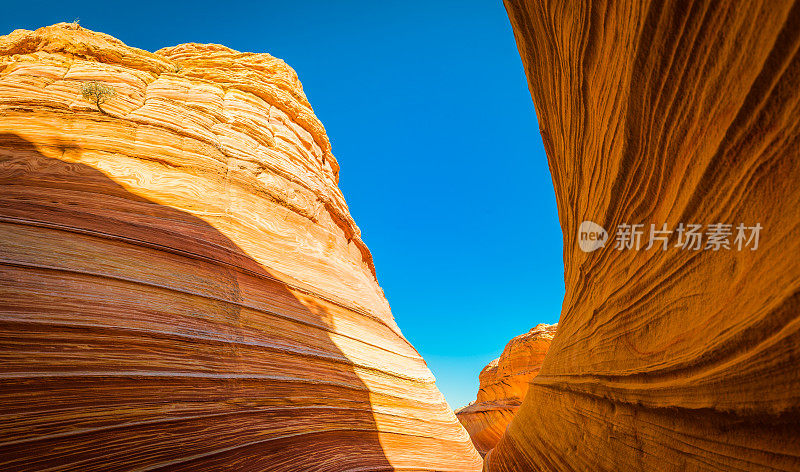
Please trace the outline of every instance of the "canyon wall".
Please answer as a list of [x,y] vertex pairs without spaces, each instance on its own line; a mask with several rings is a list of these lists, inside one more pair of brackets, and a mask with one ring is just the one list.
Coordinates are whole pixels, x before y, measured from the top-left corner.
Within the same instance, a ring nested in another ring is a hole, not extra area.
[[[542,368],[503,438],[485,459],[486,471],[571,471],[800,470],[800,135],[800,3],[789,1],[696,2],[505,0],[528,79],[553,179],[563,237],[566,292],[558,329]],[[590,253],[580,250],[578,228],[588,220],[608,230],[607,244]],[[668,225],[666,249],[660,240],[647,250],[650,230]],[[644,224],[641,247],[630,241],[625,225]],[[686,244],[689,224],[701,225],[701,246]],[[727,248],[715,244],[727,230],[731,230]],[[745,224],[745,238],[737,244],[739,224]],[[757,248],[754,236],[756,226],[762,227]],[[719,222],[733,227],[710,227]]]
[[479,389],[476,400],[469,405],[456,411],[456,415],[469,434],[477,450],[484,455],[496,445],[521,404],[531,381],[538,373],[556,331],[557,325],[539,324],[526,333],[513,338],[506,346],[501,356],[488,364],[479,374]]
[[[241,53],[218,45],[185,44],[151,53],[126,46],[114,38],[66,23],[31,31],[18,30],[0,39],[0,335],[3,344],[0,395],[0,470],[317,470],[480,470],[482,460],[436,386],[425,362],[399,331],[376,279],[372,260],[337,186],[339,169],[323,127],[314,115],[293,69],[268,54]],[[114,90],[102,104],[83,92],[93,82]]]

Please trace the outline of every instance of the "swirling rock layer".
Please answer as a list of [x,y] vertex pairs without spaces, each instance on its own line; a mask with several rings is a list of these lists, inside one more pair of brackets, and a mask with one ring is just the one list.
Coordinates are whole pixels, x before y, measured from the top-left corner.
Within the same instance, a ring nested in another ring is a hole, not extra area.
[[[558,330],[541,370],[502,440],[486,458],[487,471],[569,471],[800,470],[800,210],[800,4],[790,1],[685,2],[505,0],[527,74],[553,178],[563,235],[566,293]],[[673,233],[670,248],[616,250],[613,243],[590,253],[579,250],[578,227],[586,219],[602,225],[613,237],[619,224],[687,224],[742,223],[762,226],[758,250],[681,250]]]
[[465,407],[456,411],[456,415],[469,434],[477,450],[484,455],[496,445],[521,404],[528,389],[529,384],[538,373],[556,331],[557,325],[539,324],[525,334],[515,337],[507,344],[501,356],[488,364],[479,374],[479,389],[476,401]]
[[[0,39],[0,332],[3,344],[0,395],[0,470],[25,470],[452,470],[480,470],[481,460],[437,388],[423,360],[398,330],[375,276],[372,261],[337,186],[338,168],[323,128],[315,116],[292,69],[267,54],[240,53],[221,46],[186,44],[152,53],[128,47],[109,36],[64,24],[33,31],[18,30]],[[100,108],[83,98],[83,85],[96,81],[116,91]]]

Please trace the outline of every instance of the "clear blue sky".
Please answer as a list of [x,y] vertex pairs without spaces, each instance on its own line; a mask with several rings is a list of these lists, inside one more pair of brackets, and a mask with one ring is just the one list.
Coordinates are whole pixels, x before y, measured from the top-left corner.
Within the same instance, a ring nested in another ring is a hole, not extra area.
[[184,42],[220,43],[240,51],[267,52],[288,62],[298,73],[313,108],[326,127],[342,169],[340,186],[375,260],[378,277],[401,329],[426,359],[450,405],[457,408],[476,398],[478,371],[501,352],[508,340],[542,322],[557,323],[563,297],[562,243],[551,179],[523,69],[502,0],[248,2],[138,1],[119,8],[112,2],[12,2],[3,6],[0,35],[18,28],[32,29],[77,18],[84,27],[111,34],[130,45],[152,51]]

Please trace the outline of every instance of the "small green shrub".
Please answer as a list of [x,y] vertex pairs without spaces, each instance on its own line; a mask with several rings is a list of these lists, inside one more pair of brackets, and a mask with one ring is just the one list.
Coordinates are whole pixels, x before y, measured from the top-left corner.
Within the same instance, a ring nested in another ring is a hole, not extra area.
[[94,81],[84,83],[81,89],[82,93],[84,99],[96,105],[99,111],[104,112],[100,106],[108,100],[108,99],[116,95],[115,91],[110,86]]

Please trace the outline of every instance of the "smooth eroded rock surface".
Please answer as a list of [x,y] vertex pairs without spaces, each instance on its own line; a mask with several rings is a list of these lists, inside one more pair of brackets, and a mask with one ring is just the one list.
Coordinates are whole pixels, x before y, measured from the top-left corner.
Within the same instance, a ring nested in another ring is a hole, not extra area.
[[[542,367],[504,437],[486,459],[487,471],[571,471],[800,470],[800,153],[800,4],[790,1],[681,2],[505,0],[527,74],[553,178],[563,235],[566,293],[558,330]],[[614,240],[618,224],[666,224],[674,231],[680,223],[708,225],[716,223],[762,225],[758,249],[681,249],[673,232],[668,247],[617,250],[613,241],[592,252],[580,251],[577,227],[588,220],[603,226]]]
[[[3,344],[0,395],[0,470],[315,470],[477,470],[482,461],[437,388],[425,362],[398,330],[376,278],[371,257],[337,187],[338,168],[322,125],[314,115],[292,68],[267,54],[240,53],[218,45],[185,44],[151,53],[129,47],[109,36],[62,23],[35,31],[18,30],[0,39],[0,336]],[[99,109],[83,97],[82,86],[95,81],[116,91]]]
[[524,399],[530,382],[537,375],[557,329],[557,325],[539,324],[526,333],[513,338],[506,346],[501,356],[488,364],[479,374],[479,389],[476,400],[469,405],[456,411],[456,415],[469,434],[477,450],[484,455],[496,445]]

